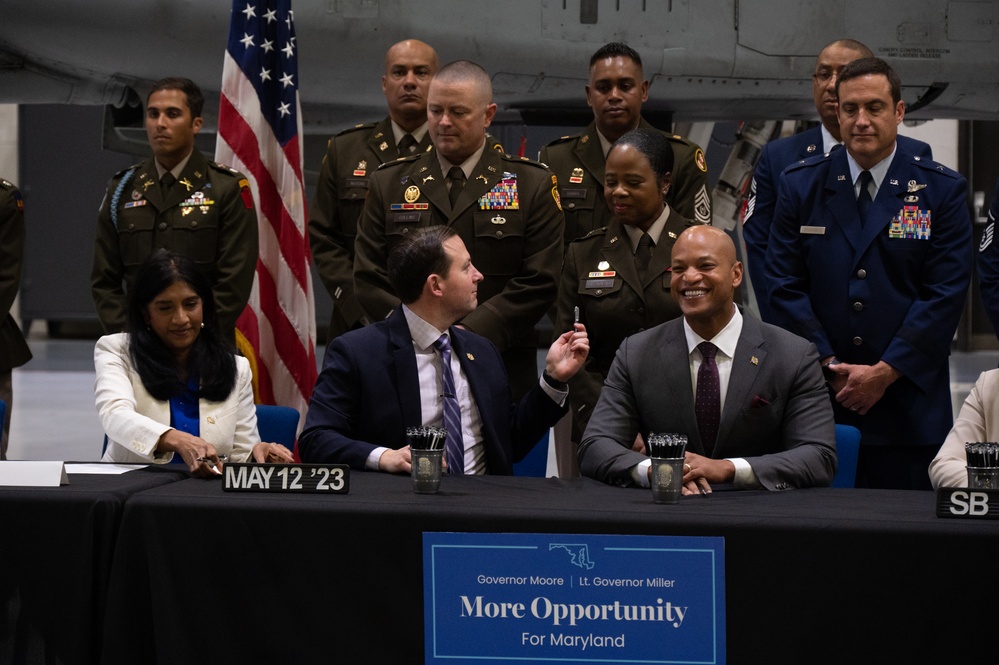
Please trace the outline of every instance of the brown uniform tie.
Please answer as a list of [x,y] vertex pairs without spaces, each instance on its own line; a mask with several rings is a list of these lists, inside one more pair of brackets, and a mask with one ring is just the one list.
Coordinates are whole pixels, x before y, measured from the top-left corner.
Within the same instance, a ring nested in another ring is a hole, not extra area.
[[412,135],[407,133],[402,138],[399,142],[397,147],[400,156],[409,156],[415,152],[417,144],[417,140]]
[[458,199],[465,184],[465,175],[462,169],[458,166],[454,166],[449,169],[447,177],[451,184],[449,194],[449,199],[453,210]]

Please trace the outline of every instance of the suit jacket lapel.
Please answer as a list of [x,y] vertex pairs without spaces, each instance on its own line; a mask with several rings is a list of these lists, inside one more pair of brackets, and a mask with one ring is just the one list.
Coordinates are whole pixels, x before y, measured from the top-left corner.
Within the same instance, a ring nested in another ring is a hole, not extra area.
[[896,149],[893,160],[875,198],[868,211],[868,221],[864,225],[858,241],[855,261],[859,261],[863,254],[870,245],[880,234],[885,233],[893,218],[898,215],[904,203],[900,199],[906,194],[906,187],[901,184],[906,181],[902,172],[904,160]]
[[643,290],[629,238],[622,225],[617,219],[612,218],[604,236],[605,240],[602,249],[602,256],[607,260],[611,267],[617,274],[632,290],[641,295]]
[[827,206],[842,229],[847,240],[854,249],[858,249],[862,228],[845,149],[831,157],[831,162],[825,185],[827,197]]
[[[667,393],[663,396],[662,407],[678,414],[683,427],[678,433],[686,433],[688,437],[688,449],[703,455],[703,446],[701,442],[694,409],[694,397],[691,390],[691,378],[689,368],[689,353],[683,328],[682,318],[678,318],[663,325],[664,342],[659,351],[660,370],[666,377]],[[644,437],[649,432],[641,432]]]
[[492,189],[500,180],[503,174],[499,153],[492,149],[487,145],[481,157],[473,170],[471,177],[467,180],[451,214],[450,219],[454,220],[458,217],[470,206],[477,203],[478,199]]
[[408,177],[408,185],[417,186],[420,191],[438,211],[439,218],[448,219],[450,208],[450,204],[444,178],[441,171],[436,151],[432,150],[423,155],[413,163],[412,169]]
[[[192,194],[199,191],[205,184],[207,177],[207,159],[196,148],[177,181],[172,188],[170,194],[164,199],[164,207],[167,208],[175,206],[190,198]],[[213,199],[211,190],[205,193],[205,198]]]
[[724,408],[721,416],[717,442],[715,450],[718,458],[724,457],[726,443],[731,439],[731,433],[742,411],[749,406],[753,396],[752,391],[760,370],[766,360],[767,353],[759,322],[751,316],[744,313],[742,330],[733,360],[726,395]]
[[414,347],[405,316],[400,306],[389,318],[389,338],[393,348],[391,352],[395,375],[396,396],[403,419],[404,426],[416,426],[422,423],[422,413],[420,399],[420,387]]

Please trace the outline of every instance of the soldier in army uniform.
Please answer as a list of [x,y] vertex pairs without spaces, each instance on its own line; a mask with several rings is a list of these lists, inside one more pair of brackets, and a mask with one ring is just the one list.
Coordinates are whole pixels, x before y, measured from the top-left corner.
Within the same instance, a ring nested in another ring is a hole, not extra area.
[[474,265],[485,277],[478,287],[478,307],[460,321],[460,325],[490,339],[503,355],[515,399],[524,394],[537,381],[535,325],[553,303],[556,292],[556,271],[562,256],[563,219],[553,174],[534,161],[502,154],[487,147],[485,132],[496,112],[490,79],[482,67],[467,61],[456,61],[441,69],[431,83],[428,99],[429,130],[436,149],[382,166],[370,179],[368,197],[358,230],[354,276],[358,299],[370,322],[386,318],[399,303],[386,277],[387,254],[410,229],[440,224],[452,226],[469,250]]
[[387,51],[382,86],[390,114],[380,122],[360,124],[331,138],[323,162],[308,225],[312,254],[320,276],[334,302],[328,340],[361,325],[362,312],[354,295],[353,274],[354,246],[357,222],[363,209],[370,175],[382,164],[404,156],[426,152],[430,147],[430,137],[427,131],[427,91],[432,77],[438,69],[438,57],[433,48],[418,40],[405,40],[394,45]]
[[163,247],[193,259],[212,281],[220,325],[233,332],[236,320],[249,299],[258,255],[257,219],[248,182],[239,172],[206,159],[195,147],[195,137],[202,125],[203,95],[196,85],[188,79],[169,78],[158,81],[147,99],[145,126],[154,157],[113,176],[99,212],[92,272],[92,296],[105,333],[120,332],[125,327],[126,293],[141,263],[155,249]]
[[[611,144],[626,132],[638,128],[653,128],[640,116],[642,103],[647,100],[649,82],[644,79],[641,58],[635,50],[622,43],[610,43],[600,48],[591,58],[588,83],[586,87],[587,102],[594,112],[594,120],[583,133],[557,140],[542,148],[539,159],[557,175],[566,220],[565,244],[609,223],[610,213],[604,200],[604,163]],[[711,223],[711,202],[707,187],[707,169],[703,152],[699,146],[676,135],[664,134],[672,147],[675,165],[667,203],[683,217],[703,223]]]
[[20,285],[25,231],[23,212],[23,202],[17,187],[0,177],[0,316],[4,317],[0,323],[0,399],[6,403],[6,413],[3,418],[0,442],[0,460],[6,459],[13,395],[12,388],[12,368],[21,366],[31,359],[32,355],[19,328],[10,313],[12,306]]
[[[672,246],[684,229],[695,224],[665,203],[671,184],[673,157],[668,140],[658,131],[650,128],[630,131],[616,141],[607,157],[604,196],[613,210],[609,225],[570,243],[563,264],[557,304],[556,334],[572,329],[577,316],[590,333],[591,349],[583,368],[570,382],[569,397],[573,423],[571,441],[579,443],[618,348],[625,337],[680,316],[682,312],[670,293],[670,257]],[[560,477],[575,475],[575,444],[571,450],[558,450]]]

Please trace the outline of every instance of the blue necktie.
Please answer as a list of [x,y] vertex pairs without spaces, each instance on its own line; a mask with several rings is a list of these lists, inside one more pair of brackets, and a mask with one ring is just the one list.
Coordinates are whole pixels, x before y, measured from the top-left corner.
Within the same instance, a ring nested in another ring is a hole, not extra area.
[[720,380],[715,358],[718,348],[710,342],[703,342],[696,347],[701,352],[702,360],[698,370],[695,403],[695,414],[705,456],[711,457],[715,446],[720,422]]
[[442,371],[443,404],[444,424],[446,432],[445,453],[449,473],[456,474],[464,474],[464,450],[461,425],[461,412],[456,394],[454,378],[451,369],[451,349],[450,340],[448,334],[443,334],[433,344],[441,353]]
[[862,225],[866,223],[867,213],[870,207],[872,200],[869,187],[873,181],[872,175],[869,171],[865,170],[860,175],[858,179],[860,189],[857,200],[858,209]]

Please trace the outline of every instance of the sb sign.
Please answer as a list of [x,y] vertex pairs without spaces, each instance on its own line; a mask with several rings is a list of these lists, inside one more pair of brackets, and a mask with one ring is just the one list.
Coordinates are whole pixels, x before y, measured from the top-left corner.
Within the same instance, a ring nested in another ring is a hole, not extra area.
[[983,519],[999,519],[999,490],[985,490],[960,488],[943,488],[938,491],[936,513],[938,517],[949,517]]

